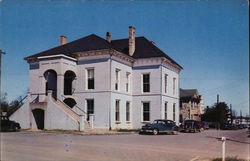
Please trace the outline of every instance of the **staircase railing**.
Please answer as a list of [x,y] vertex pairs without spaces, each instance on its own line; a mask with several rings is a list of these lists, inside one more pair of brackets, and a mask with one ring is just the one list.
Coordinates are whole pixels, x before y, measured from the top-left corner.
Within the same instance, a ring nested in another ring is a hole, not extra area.
[[34,98],[31,102],[39,102],[39,97],[41,96],[45,96],[47,94],[45,93],[32,93],[29,95],[34,96],[38,96]]
[[10,116],[18,110],[24,103],[22,102],[29,96],[27,95],[26,94],[23,98],[22,97],[20,101],[18,101],[17,105],[18,103],[18,106],[10,109],[11,110],[7,109],[7,116]]
[[73,110],[66,104],[64,102],[57,98],[57,100],[55,99],[53,100],[58,101],[64,105],[66,106],[64,107],[66,107],[71,111],[77,115],[80,116],[79,114],[78,114]]
[[[77,105],[77,104],[72,107],[74,108],[75,107],[76,108],[85,114],[88,114],[78,106]],[[64,99],[68,98],[63,95],[61,95]],[[64,101],[63,103],[65,104]],[[68,107],[70,108],[69,105]],[[62,101],[61,100],[61,102],[62,102]]]

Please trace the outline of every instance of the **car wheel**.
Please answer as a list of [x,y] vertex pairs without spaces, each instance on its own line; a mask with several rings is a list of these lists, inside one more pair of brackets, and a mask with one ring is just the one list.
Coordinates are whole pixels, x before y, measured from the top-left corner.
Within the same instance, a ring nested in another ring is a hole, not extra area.
[[153,129],[153,134],[156,135],[160,132],[159,131],[158,129]]
[[172,134],[174,135],[178,135],[179,132],[177,131],[173,131]]

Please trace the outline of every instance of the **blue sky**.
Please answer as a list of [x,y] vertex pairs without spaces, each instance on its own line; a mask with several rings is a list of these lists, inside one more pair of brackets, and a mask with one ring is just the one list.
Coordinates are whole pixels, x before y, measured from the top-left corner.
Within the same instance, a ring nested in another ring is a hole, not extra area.
[[150,40],[154,41],[158,47],[179,63],[185,69],[181,72],[180,87],[190,89],[195,88],[199,90],[200,94],[204,95],[206,105],[211,105],[216,102],[216,95],[220,94],[220,100],[232,105],[239,115],[241,109],[244,114],[249,113],[249,22],[248,18],[249,6],[246,0],[233,0],[217,1],[213,0],[205,1],[145,1],[97,1],[43,0],[22,0],[2,0],[0,3],[0,49],[4,50],[7,54],[3,56],[3,64],[2,69],[3,75],[2,86],[3,92],[8,92],[8,100],[12,100],[21,95],[24,95],[28,88],[28,65],[22,58],[59,45],[59,36],[64,35],[68,37],[69,42],[93,33],[103,37],[107,31],[111,32],[113,39],[128,38],[128,26],[133,25],[136,29],[136,36],[144,36]]

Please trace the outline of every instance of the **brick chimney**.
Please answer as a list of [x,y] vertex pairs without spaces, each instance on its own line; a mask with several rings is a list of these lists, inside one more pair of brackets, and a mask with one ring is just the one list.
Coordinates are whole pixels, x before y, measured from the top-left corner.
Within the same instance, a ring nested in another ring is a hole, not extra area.
[[63,45],[67,43],[67,37],[62,35],[60,37],[60,45]]
[[106,42],[107,40],[110,44],[111,42],[111,35],[108,31],[106,34]]
[[135,28],[133,26],[129,26],[129,55],[132,56],[133,56],[134,52],[135,52]]

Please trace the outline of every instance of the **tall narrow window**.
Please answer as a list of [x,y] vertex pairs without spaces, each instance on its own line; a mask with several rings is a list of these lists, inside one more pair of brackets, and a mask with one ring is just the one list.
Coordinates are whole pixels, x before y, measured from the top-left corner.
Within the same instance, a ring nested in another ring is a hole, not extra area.
[[87,69],[87,89],[94,89],[94,69]]
[[143,121],[150,121],[150,103],[148,102],[143,102]]
[[118,122],[120,121],[120,100],[116,100],[115,109],[115,121]]
[[121,70],[117,69],[115,71],[115,90],[119,90],[119,89],[120,83],[119,85],[120,81],[120,71]]
[[150,74],[143,74],[143,92],[150,92]]
[[127,122],[131,121],[130,118],[130,102],[127,101],[126,104],[126,120]]
[[176,114],[175,116],[175,109],[176,111],[175,107],[176,105],[174,102],[173,107],[173,121],[175,121],[176,117],[175,119]]
[[87,119],[89,122],[89,116],[90,114],[94,114],[94,100],[92,99],[88,99],[86,100],[87,108]]
[[176,78],[173,78],[173,95],[175,95],[176,87]]
[[127,72],[126,75],[126,92],[129,92],[130,90],[130,73]]
[[165,102],[164,107],[164,118],[167,119],[167,108],[168,102]]
[[166,73],[164,79],[165,87],[164,85],[165,93],[167,93],[167,81],[168,75]]

